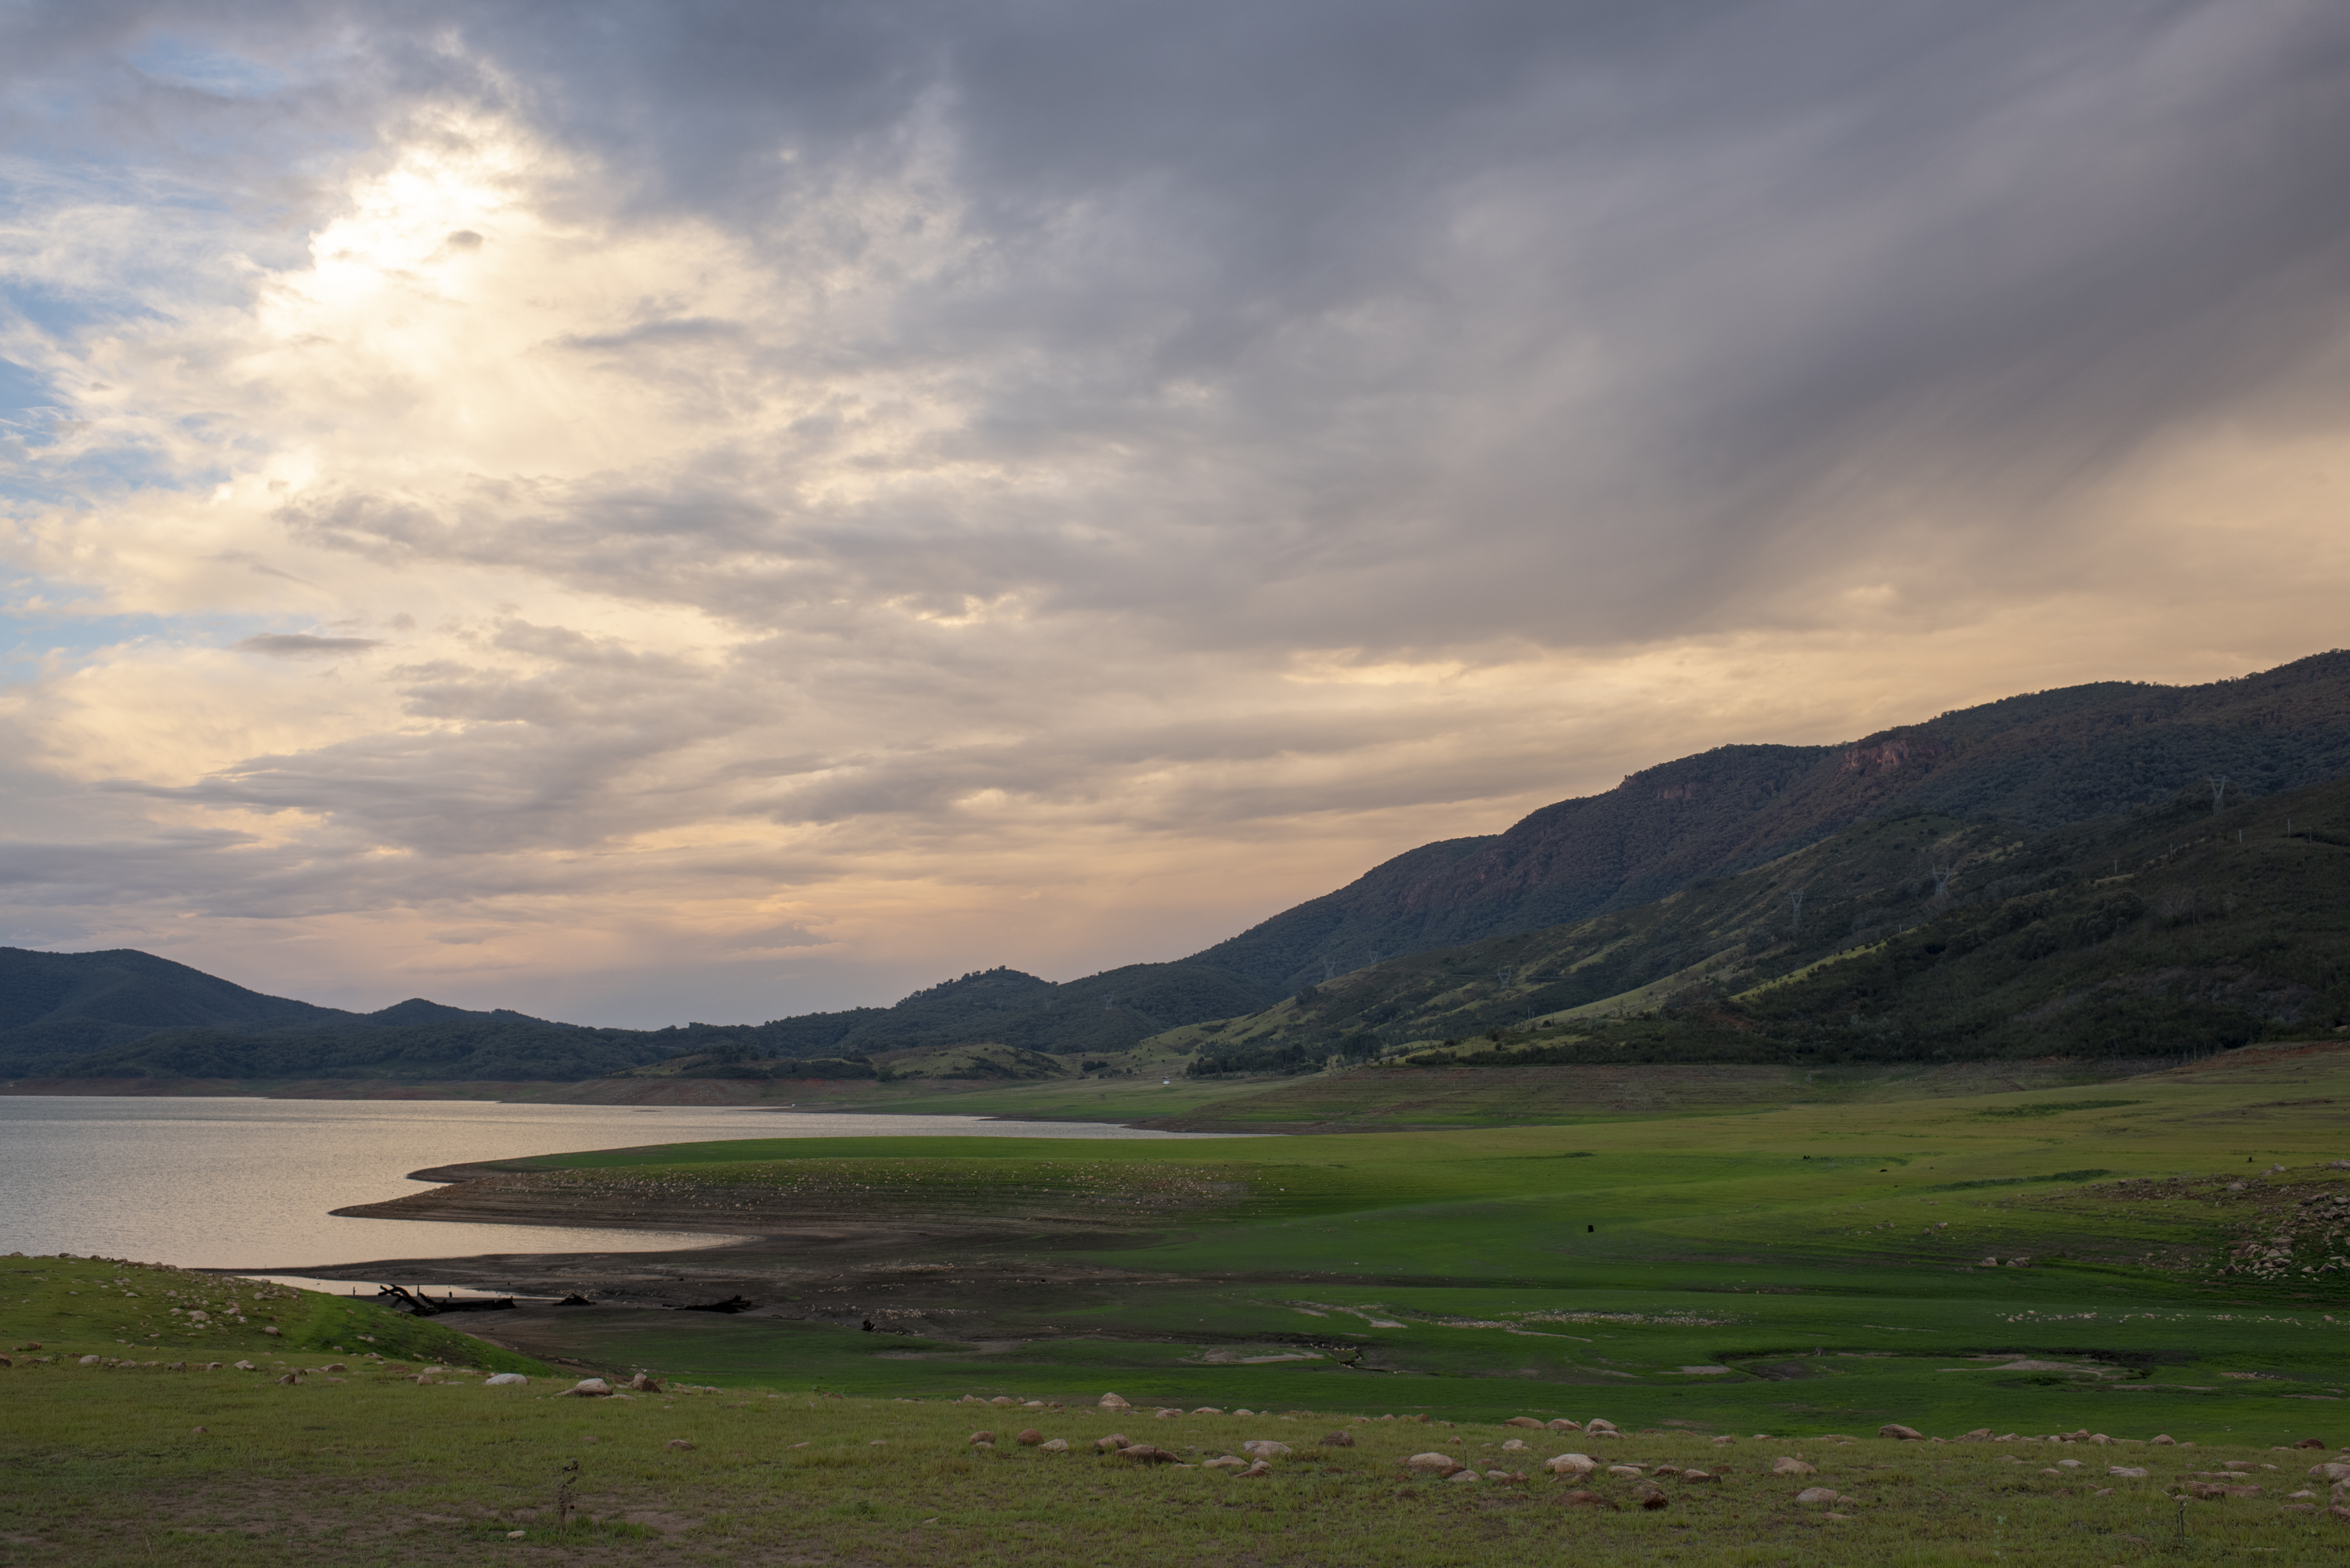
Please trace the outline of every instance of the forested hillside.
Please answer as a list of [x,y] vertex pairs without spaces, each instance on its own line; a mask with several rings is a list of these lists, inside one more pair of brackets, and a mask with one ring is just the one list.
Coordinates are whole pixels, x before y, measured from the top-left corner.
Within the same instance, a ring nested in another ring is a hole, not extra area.
[[2350,779],[2213,810],[2210,790],[2041,835],[1929,813],[1877,819],[1745,874],[1710,880],[1646,906],[1532,932],[1407,956],[1309,988],[1265,1012],[1162,1037],[1198,1043],[1198,1072],[1305,1069],[1334,1054],[1358,1060],[1427,1046],[1462,1061],[1894,1061],[1995,1057],[2184,1054],[2341,1029],[2350,1019]]
[[1641,771],[1604,794],[1565,801],[1534,813],[1500,836],[1430,844],[1384,864],[1347,887],[1295,908],[1193,958],[1285,991],[1383,959],[1638,906],[1703,878],[1754,867],[1855,824],[1894,814],[1932,811],[2042,830],[2141,805],[2224,777],[2232,800],[2253,799],[2350,773],[2350,654],[2333,651],[2247,678],[2188,688],[2107,682],[2010,698],[1831,747],[1728,746]]

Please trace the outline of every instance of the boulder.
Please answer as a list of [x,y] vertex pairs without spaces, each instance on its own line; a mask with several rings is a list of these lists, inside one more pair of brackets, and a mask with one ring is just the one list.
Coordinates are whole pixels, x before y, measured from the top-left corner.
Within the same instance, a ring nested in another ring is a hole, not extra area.
[[1503,1442],[1502,1446],[1503,1451],[1509,1452],[1525,1451],[1527,1445],[1520,1438],[1512,1438]]
[[[234,1368],[242,1371],[252,1371],[256,1369],[254,1363],[241,1360],[234,1364]],[[94,1365],[98,1358],[94,1356],[88,1356],[83,1358],[82,1365]]]
[[2153,1445],[2172,1446],[2176,1445],[2176,1439],[2166,1434],[2161,1434],[2148,1439],[2149,1443]]
[[263,1326],[262,1333],[265,1335],[274,1337],[280,1336],[282,1331],[275,1325]]
[[1981,1428],[1961,1435],[1957,1441],[1988,1441],[1993,1439],[1994,1435],[1990,1428]]
[[1617,1464],[1607,1467],[1609,1474],[1628,1479],[1639,1479],[1644,1475],[1641,1467],[1627,1464]]
[[1263,1459],[1289,1457],[1293,1451],[1289,1445],[1270,1439],[1256,1439],[1243,1442],[1241,1447],[1243,1452],[1253,1458]]
[[[100,1364],[100,1358],[98,1355],[84,1355],[78,1361],[78,1365],[88,1366],[95,1366]],[[252,1369],[249,1364],[244,1363],[238,1363],[239,1366],[247,1370]]]
[[1204,1407],[1196,1408],[1191,1413],[1194,1415],[1219,1416],[1225,1413],[1221,1408]]
[[2295,1449],[2324,1449],[2328,1445],[2323,1440],[2313,1437],[2302,1438],[2291,1446]]
[[1464,1467],[1453,1472],[1445,1478],[1448,1482],[1458,1483],[1480,1483],[1482,1478],[1474,1470]]
[[1538,1419],[1527,1417],[1520,1417],[1508,1419],[1502,1424],[1510,1427],[1541,1429],[1544,1424]]
[[1612,1509],[1617,1506],[1612,1500],[1600,1493],[1578,1489],[1565,1493],[1560,1501],[1566,1507],[1589,1507]]
[[1686,1483],[1717,1483],[1720,1479],[1718,1475],[1702,1469],[1690,1469],[1681,1471],[1679,1479]]
[[1618,1430],[1613,1422],[1604,1418],[1591,1418],[1585,1423],[1585,1429],[1587,1434],[1595,1434],[1602,1432],[1616,1434]]
[[987,1444],[992,1446],[994,1439],[994,1434],[992,1430],[983,1429],[973,1433],[967,1441],[971,1445]]
[[1009,1407],[1017,1405],[1019,1402],[1008,1397],[998,1396],[989,1400],[989,1404],[995,1407]]
[[1580,1424],[1573,1420],[1562,1417],[1554,1419],[1546,1423],[1547,1429],[1562,1432],[1568,1431],[1579,1431],[1583,1429]]
[[1596,1460],[1579,1453],[1565,1453],[1555,1457],[1544,1464],[1543,1469],[1555,1475],[1587,1475],[1598,1468]]
[[1888,1423],[1880,1427],[1878,1434],[1880,1438],[1900,1440],[1923,1440],[1924,1435],[1913,1428],[1896,1423]]
[[1097,1402],[1098,1407],[1106,1409],[1127,1409],[1131,1407],[1128,1401],[1114,1393],[1106,1393]]
[[1116,1457],[1136,1463],[1157,1465],[1176,1462],[1178,1456],[1168,1450],[1148,1444],[1135,1444],[1118,1450]]
[[591,1397],[610,1396],[614,1391],[607,1381],[598,1376],[580,1380],[570,1389],[565,1392],[571,1397]]
[[1129,1445],[1130,1439],[1122,1433],[1114,1433],[1096,1440],[1095,1446],[1097,1451],[1107,1453],[1124,1449]]
[[639,1370],[630,1377],[628,1386],[633,1392],[659,1394],[663,1391],[661,1383]]
[[1356,1440],[1351,1432],[1341,1429],[1329,1432],[1320,1440],[1323,1447],[1352,1448],[1356,1445]]
[[1801,1505],[1821,1505],[1835,1503],[1845,1501],[1832,1488],[1822,1486],[1804,1488],[1796,1496],[1794,1501]]
[[1417,1471],[1449,1475],[1463,1467],[1447,1455],[1430,1451],[1414,1455],[1402,1461],[1407,1468]]
[[1816,1467],[1797,1458],[1783,1455],[1773,1461],[1773,1474],[1777,1475],[1805,1475],[1816,1473]]
[[2108,1466],[2108,1475],[2127,1479],[2146,1479],[2149,1473],[2147,1468],[2128,1466]]
[[298,1384],[301,1375],[297,1372],[290,1371],[274,1379],[276,1384],[289,1386]]
[[1235,1473],[1234,1479],[1250,1479],[1264,1477],[1272,1473],[1274,1468],[1265,1459],[1259,1459]]
[[1041,1431],[1032,1428],[1024,1429],[1016,1436],[1016,1441],[1023,1447],[1035,1447],[1041,1445],[1045,1439]]
[[1235,1470],[1249,1468],[1251,1461],[1231,1455],[1224,1455],[1204,1461],[1203,1468]]
[[1669,1505],[1669,1495],[1659,1490],[1650,1490],[1641,1494],[1639,1499],[1640,1506],[1645,1510],[1653,1511],[1662,1509]]
[[500,1373],[493,1376],[484,1380],[484,1386],[522,1386],[529,1384],[529,1378],[525,1375],[515,1373]]
[[2306,1473],[2312,1476],[2318,1476],[2335,1480],[2350,1479],[2350,1463],[2328,1461],[2311,1467]]
[[1069,1444],[1063,1438],[1050,1438],[1038,1445],[1039,1451],[1046,1453],[1065,1453],[1069,1451]]

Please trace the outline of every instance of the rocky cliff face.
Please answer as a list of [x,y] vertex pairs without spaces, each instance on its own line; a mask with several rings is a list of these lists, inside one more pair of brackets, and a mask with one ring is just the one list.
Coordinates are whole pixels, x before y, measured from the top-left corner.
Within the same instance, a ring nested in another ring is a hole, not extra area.
[[2350,653],[2316,655],[2259,675],[2189,688],[2113,681],[2013,697],[1831,747],[1727,746],[1633,774],[1614,790],[1541,808],[1500,835],[1427,845],[1384,864],[1349,886],[1287,911],[1195,957],[1262,983],[1294,987],[1394,955],[1517,931],[1647,902],[1695,882],[1762,864],[1874,815],[1924,810],[1996,818],[2040,831],[2229,780],[2237,798],[2302,786],[2350,772]]

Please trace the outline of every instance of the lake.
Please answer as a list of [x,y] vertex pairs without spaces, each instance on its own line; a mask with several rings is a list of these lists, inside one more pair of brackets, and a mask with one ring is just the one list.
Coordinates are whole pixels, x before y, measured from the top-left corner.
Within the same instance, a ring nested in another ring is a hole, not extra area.
[[727,1107],[628,1107],[437,1101],[313,1101],[248,1098],[126,1098],[0,1096],[0,1253],[70,1254],[244,1271],[332,1266],[379,1259],[468,1256],[490,1252],[658,1251],[723,1241],[706,1234],[338,1218],[328,1210],[420,1191],[407,1172],[465,1161],[684,1141],[889,1135],[1117,1138],[1191,1137],[1099,1124],[1028,1123],[963,1116],[795,1113]]

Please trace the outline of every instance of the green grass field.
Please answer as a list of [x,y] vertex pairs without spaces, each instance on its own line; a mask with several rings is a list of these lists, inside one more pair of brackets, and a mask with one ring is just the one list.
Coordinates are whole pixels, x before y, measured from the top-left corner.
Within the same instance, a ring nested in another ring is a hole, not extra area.
[[[2350,1447],[2349,1051],[2331,1045],[2246,1050],[2160,1075],[2017,1093],[1598,1115],[1569,1125],[1166,1142],[847,1138],[692,1145],[514,1160],[514,1192],[745,1216],[980,1217],[994,1227],[987,1249],[805,1265],[783,1255],[758,1314],[734,1317],[617,1306],[508,1314],[468,1324],[531,1350],[536,1361],[337,1297],[245,1293],[242,1324],[221,1329],[216,1280],[88,1260],[1,1260],[0,1329],[20,1345],[0,1414],[13,1463],[0,1562],[386,1561],[1112,1562],[1187,1556],[1259,1563],[1477,1563],[1582,1552],[1690,1563],[2116,1563],[2186,1544],[2212,1561],[2337,1562],[2350,1533],[2296,1442]],[[1524,1439],[1655,1465],[1726,1464],[1721,1483],[1668,1481],[1665,1508],[1630,1507],[1639,1478],[1595,1480],[1596,1503],[1502,1449],[1511,1417],[1614,1421],[1629,1438]],[[1087,1446],[1114,1423],[1195,1463],[1256,1436],[1297,1449],[1263,1480],[1098,1459]],[[727,1391],[626,1402],[546,1400],[548,1356]],[[1034,1400],[1017,1417],[1087,1452],[967,1451],[969,1429],[1014,1419],[948,1401]],[[1444,1447],[1534,1477],[1524,1485],[1407,1480],[1403,1455]],[[533,1368],[528,1391],[398,1381],[390,1361]],[[557,1465],[579,1458],[588,1523],[556,1540],[545,1515]],[[1798,1451],[1852,1501],[1805,1507],[1767,1460]],[[1139,1406],[1276,1412],[1260,1417],[1106,1416],[1092,1406],[1111,1390]],[[2231,1467],[2258,1495],[2176,1500],[2187,1482]],[[1891,1443],[1874,1435],[1893,1421],[1948,1440],[1986,1430],[2005,1442]],[[1311,1452],[1311,1438],[1359,1416],[1358,1448]],[[276,1376],[332,1359],[348,1370],[281,1385]],[[256,1371],[165,1371],[245,1358]]]

